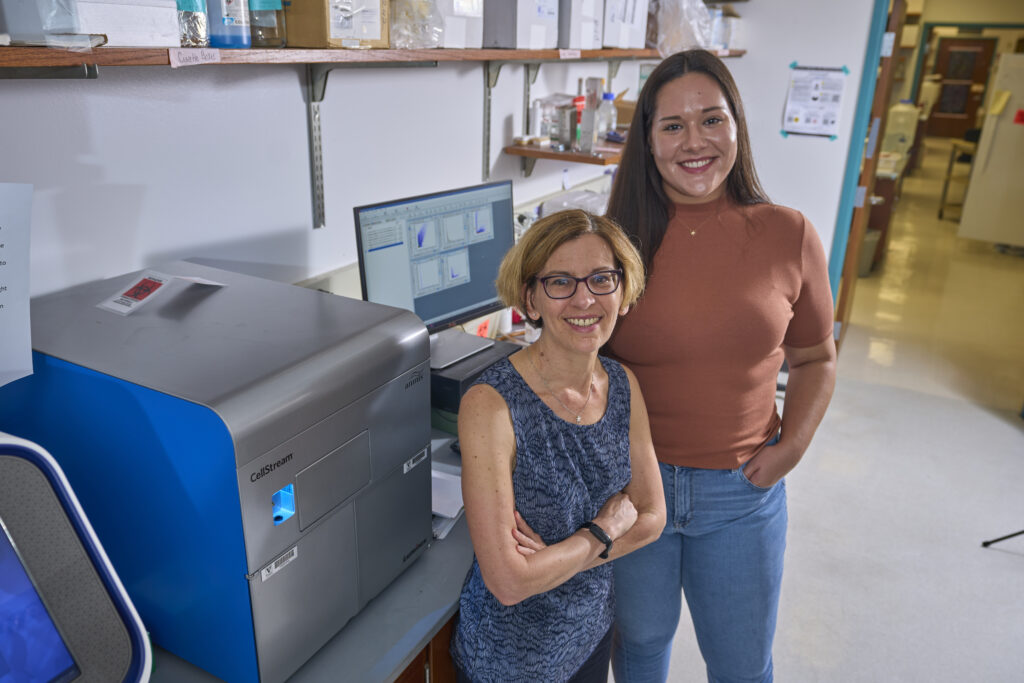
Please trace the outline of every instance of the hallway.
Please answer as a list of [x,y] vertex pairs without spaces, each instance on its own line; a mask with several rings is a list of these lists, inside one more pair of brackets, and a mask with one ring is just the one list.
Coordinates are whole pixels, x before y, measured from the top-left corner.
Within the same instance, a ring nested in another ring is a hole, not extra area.
[[[841,354],[840,376],[962,399],[1000,410],[1019,412],[1024,405],[1024,257],[996,250],[992,244],[956,237],[958,209],[947,209],[947,219],[938,219],[938,199],[950,149],[947,139],[926,138],[922,165],[905,179],[890,228],[892,234],[886,255],[869,277],[858,279],[849,328]],[[952,185],[950,197],[962,190]]]

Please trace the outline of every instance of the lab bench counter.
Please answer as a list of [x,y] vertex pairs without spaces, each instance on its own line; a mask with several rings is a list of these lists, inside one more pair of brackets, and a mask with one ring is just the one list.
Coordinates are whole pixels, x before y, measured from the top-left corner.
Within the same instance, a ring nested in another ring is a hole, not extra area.
[[[335,683],[346,681],[365,683],[390,682],[396,680],[456,612],[463,582],[472,561],[473,551],[464,515],[443,540],[435,540],[423,555],[370,603],[289,679],[289,683]],[[154,662],[151,683],[216,683],[219,679],[154,645]]]

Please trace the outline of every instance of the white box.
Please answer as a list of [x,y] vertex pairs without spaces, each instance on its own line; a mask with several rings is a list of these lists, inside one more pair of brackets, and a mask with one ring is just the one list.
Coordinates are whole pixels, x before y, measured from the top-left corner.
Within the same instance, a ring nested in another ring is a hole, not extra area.
[[484,5],[483,48],[540,49],[555,49],[558,43],[558,18],[559,0],[488,0]]
[[180,33],[175,0],[77,0],[78,33],[87,34],[104,34],[107,38],[106,46],[137,47],[180,47]]
[[559,22],[558,47],[562,49],[579,49],[584,50],[601,49],[603,41],[604,9],[603,0],[560,0],[559,9]]
[[648,0],[606,0],[605,5],[603,47],[618,48],[641,49],[645,47],[646,31],[648,15]]
[[437,0],[437,4],[444,21],[444,34],[442,48],[481,48],[483,44],[483,23],[484,0]]

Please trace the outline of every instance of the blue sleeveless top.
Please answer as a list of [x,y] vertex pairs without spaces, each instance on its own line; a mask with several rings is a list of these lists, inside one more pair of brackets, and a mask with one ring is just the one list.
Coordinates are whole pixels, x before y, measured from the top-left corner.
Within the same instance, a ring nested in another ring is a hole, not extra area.
[[[605,415],[593,425],[577,425],[559,418],[529,387],[507,358],[485,371],[476,383],[490,384],[504,398],[512,417],[516,446],[513,484],[516,507],[527,523],[548,545],[562,541],[595,517],[608,498],[623,489],[631,480],[629,455],[630,389],[624,369],[614,360],[599,358],[610,379]],[[475,683],[567,681],[589,657],[612,624],[614,603],[610,562],[579,573],[552,590],[528,598],[513,606],[503,606],[485,586],[476,556],[462,588],[459,619],[450,649],[456,663]]]

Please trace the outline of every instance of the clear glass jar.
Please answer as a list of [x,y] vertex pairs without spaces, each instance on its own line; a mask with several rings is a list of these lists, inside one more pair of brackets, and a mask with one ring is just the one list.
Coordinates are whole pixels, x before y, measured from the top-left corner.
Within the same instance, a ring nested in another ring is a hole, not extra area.
[[249,9],[251,44],[254,48],[281,48],[286,46],[286,33],[285,14],[282,4],[282,0],[249,0]]

